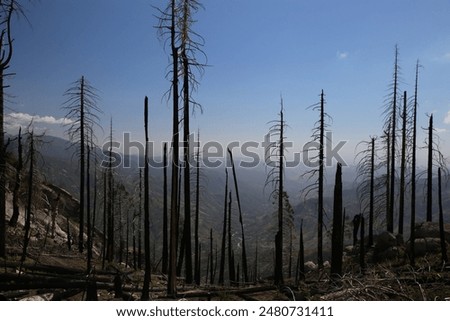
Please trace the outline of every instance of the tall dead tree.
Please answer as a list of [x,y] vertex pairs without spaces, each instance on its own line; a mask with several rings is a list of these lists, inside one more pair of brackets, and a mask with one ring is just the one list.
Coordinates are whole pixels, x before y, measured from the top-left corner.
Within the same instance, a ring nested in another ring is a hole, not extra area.
[[304,248],[303,227],[303,221],[302,219],[300,224],[299,243],[299,247],[297,263],[296,272],[296,284],[299,284],[300,280],[304,280],[305,276],[305,257]]
[[142,293],[141,300],[149,300],[149,292],[151,273],[150,246],[150,217],[149,206],[150,208],[149,199],[149,146],[148,123],[148,97],[145,97],[144,104],[144,118],[145,140],[146,143],[145,148],[145,153],[144,160],[145,158],[144,177],[144,238],[145,272],[144,276],[143,289]]
[[432,191],[433,185],[432,180],[433,182],[433,114],[431,114],[429,118],[428,137],[427,147],[428,153],[427,164],[427,192],[426,215],[426,221],[431,223],[432,219]]
[[16,170],[15,180],[13,192],[13,213],[10,219],[9,224],[11,226],[16,226],[20,215],[19,200],[19,193],[21,185],[22,172],[23,166],[23,149],[22,142],[21,127],[20,126],[17,138],[18,144],[18,157],[17,161]]
[[336,172],[334,194],[333,217],[332,241],[331,262],[331,275],[334,277],[342,277],[342,268],[343,246],[342,238],[343,232],[342,218],[343,218],[342,191],[342,165],[338,162]]
[[168,212],[167,181],[167,174],[168,160],[167,143],[164,143],[163,152],[163,236],[162,259],[162,273],[167,275],[168,267],[168,257],[169,253],[168,244]]
[[6,161],[5,156],[6,148],[4,140],[4,121],[5,95],[4,91],[6,87],[4,79],[7,75],[5,72],[9,67],[13,52],[13,41],[11,31],[11,25],[13,13],[18,10],[20,11],[20,6],[19,7],[15,0],[1,1],[0,12],[0,77],[0,180],[1,184],[0,189],[0,257],[6,257],[6,194],[5,190],[6,172]]
[[178,209],[179,187],[178,179],[179,177],[179,55],[180,46],[178,42],[177,23],[177,18],[179,10],[176,0],[170,0],[170,2],[165,10],[160,10],[159,25],[158,29],[160,39],[165,40],[166,36],[170,39],[171,63],[171,89],[168,94],[171,96],[173,104],[172,109],[173,114],[172,125],[172,163],[171,193],[169,247],[169,260],[168,273],[167,292],[169,296],[175,297],[177,293],[176,285],[177,279],[177,255],[178,233]]
[[283,250],[284,204],[283,200],[284,196],[284,154],[285,150],[284,141],[284,132],[285,128],[283,100],[281,98],[280,119],[272,122],[272,125],[269,130],[269,135],[276,138],[276,141],[270,143],[266,155],[266,165],[271,167],[266,180],[266,186],[271,183],[273,190],[271,194],[277,204],[277,209],[278,229],[275,238],[275,256],[274,279],[275,284],[279,285],[284,283],[283,272]]
[[95,126],[98,126],[99,118],[97,114],[102,112],[98,106],[98,96],[94,87],[86,80],[83,75],[79,80],[75,81],[72,85],[63,95],[68,98],[63,105],[63,109],[67,111],[66,117],[72,121],[68,125],[67,131],[72,145],[77,146],[77,155],[79,159],[80,169],[79,194],[79,232],[78,249],[80,253],[83,252],[84,246],[85,209],[86,205],[85,201],[86,191],[85,179],[86,175],[86,151],[89,139],[93,132]]
[[233,155],[231,150],[229,149],[228,148],[228,153],[230,158],[230,162],[231,162],[235,189],[239,215],[239,222],[241,227],[242,247],[241,253],[242,265],[243,273],[245,282],[248,282],[248,273],[247,262],[246,245],[244,227],[243,216],[241,207],[240,196],[238,186],[237,176],[235,166],[233,159]]
[[319,103],[313,105],[308,108],[319,112],[319,119],[315,124],[312,135],[312,141],[309,143],[316,145],[317,150],[317,154],[309,160],[313,168],[301,176],[305,177],[309,180],[315,178],[315,181],[303,189],[302,193],[307,196],[312,192],[317,191],[317,260],[319,268],[323,269],[323,238],[324,218],[325,209],[324,208],[324,186],[325,164],[325,139],[326,141],[325,133],[332,118],[325,112],[325,104],[326,104],[324,91],[322,90],[320,95],[320,99]]
[[108,155],[107,181],[107,235],[106,256],[106,260],[111,264],[114,260],[114,254],[115,244],[114,239],[115,231],[114,208],[114,187],[113,164],[113,156],[112,152],[113,146],[113,131],[112,118],[110,121],[110,135],[109,139],[110,141]]
[[225,173],[226,177],[225,184],[224,208],[223,223],[222,237],[221,250],[221,257],[219,271],[219,278],[218,282],[220,286],[224,284],[224,280],[225,258],[226,246],[227,224],[227,208],[228,186],[228,171],[226,167],[225,169]]
[[405,198],[406,190],[405,192],[406,184],[406,172],[407,150],[407,130],[408,122],[407,99],[407,92],[405,91],[403,95],[403,108],[401,116],[402,124],[402,145],[401,154],[400,177],[400,184],[399,191],[400,195],[399,200],[399,217],[398,234],[403,235],[404,223],[405,202]]
[[230,190],[229,192],[228,213],[228,265],[229,277],[230,283],[234,283],[236,279],[235,271],[234,254],[232,243],[232,235],[231,224],[232,202],[232,194]]
[[390,167],[389,172],[389,189],[388,210],[386,214],[387,231],[393,233],[394,229],[395,196],[395,191],[396,173],[395,169],[396,159],[396,145],[398,114],[399,105],[398,107],[399,85],[399,65],[398,58],[399,54],[398,49],[396,45],[395,52],[393,80],[390,86],[391,86],[392,91],[390,95],[387,99],[385,114],[385,129],[389,130],[390,144],[390,157],[388,166]]
[[[200,271],[201,267],[200,262],[199,256],[200,258],[199,247],[199,225],[200,203],[200,148],[198,148],[196,155],[196,188],[195,211],[195,215],[194,238],[194,260],[195,258],[194,267],[194,276],[195,282],[198,286],[200,283]],[[200,141],[200,136],[198,131],[198,141]]]
[[416,210],[416,158],[417,136],[417,119],[418,97],[418,90],[419,68],[419,60],[416,64],[415,89],[413,105],[412,127],[412,131],[411,166],[411,199],[410,212],[411,210],[410,219],[410,263],[413,267],[415,264],[415,232]]
[[[385,184],[376,184],[375,179],[375,172],[379,169],[380,165],[375,163],[376,159],[376,137],[372,137],[369,141],[363,141],[358,144],[358,146],[363,146],[363,149],[356,154],[356,159],[359,159],[357,165],[357,174],[356,181],[358,182],[357,191],[360,201],[360,205],[363,212],[369,211],[369,230],[368,241],[370,247],[373,243],[373,229],[375,213],[375,209],[379,207],[382,200],[379,191]],[[358,234],[354,234],[354,242],[356,239]],[[359,219],[358,215],[357,219]]]
[[22,250],[20,271],[22,270],[22,266],[25,261],[27,253],[30,237],[32,210],[33,201],[34,181],[34,171],[36,151],[35,148],[35,141],[34,132],[32,128],[28,133],[28,160],[29,164],[28,181],[27,206],[26,204],[24,231],[25,229],[24,238],[23,248]]

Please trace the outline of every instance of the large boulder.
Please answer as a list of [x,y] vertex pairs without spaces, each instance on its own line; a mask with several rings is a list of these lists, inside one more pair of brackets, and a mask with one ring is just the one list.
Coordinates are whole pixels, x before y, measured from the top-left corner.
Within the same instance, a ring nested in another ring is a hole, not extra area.
[[[439,222],[424,222],[422,223],[416,224],[415,231],[415,238],[417,239],[432,238],[440,238]],[[445,224],[444,223],[444,227],[445,237],[447,242],[450,243],[450,224],[449,223]]]
[[425,256],[426,254],[435,253],[440,253],[441,249],[440,238],[433,238],[428,237],[424,238],[420,238],[416,239],[414,245],[415,255],[419,257],[421,256]]
[[376,262],[387,260],[391,260],[398,259],[404,255],[404,243],[402,235],[395,235],[389,232],[385,231],[375,237],[375,242],[374,246],[373,259]]
[[386,232],[383,232],[377,236],[376,235],[375,246],[375,252],[380,253],[385,251],[390,248],[398,245],[397,237],[393,234],[389,232],[385,231]]

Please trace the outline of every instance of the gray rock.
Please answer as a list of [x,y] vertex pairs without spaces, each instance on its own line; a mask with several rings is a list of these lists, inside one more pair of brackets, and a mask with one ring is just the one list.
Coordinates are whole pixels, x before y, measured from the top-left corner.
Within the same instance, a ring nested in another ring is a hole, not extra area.
[[[424,222],[422,223],[416,224],[415,231],[415,235],[416,239],[433,238],[440,238],[439,223],[437,222]],[[444,224],[445,237],[447,242],[450,243],[450,224]]]

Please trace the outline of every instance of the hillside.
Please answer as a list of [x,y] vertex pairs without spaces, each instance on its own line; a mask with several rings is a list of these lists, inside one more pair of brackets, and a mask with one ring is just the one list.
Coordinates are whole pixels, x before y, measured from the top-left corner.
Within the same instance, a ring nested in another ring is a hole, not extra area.
[[[122,182],[129,198],[124,200],[128,206],[119,207],[117,234],[121,233],[124,243],[117,241],[117,247],[127,247],[118,257],[118,264],[103,264],[102,259],[102,187],[98,189],[98,209],[93,248],[94,269],[87,280],[85,253],[79,254],[75,246],[78,233],[77,167],[66,141],[51,137],[42,145],[39,181],[33,189],[36,197],[33,208],[30,241],[25,261],[20,263],[23,248],[25,191],[21,203],[21,215],[17,227],[8,227],[7,244],[8,259],[2,262],[4,272],[1,277],[0,296],[6,299],[34,298],[79,300],[90,298],[90,286],[95,283],[98,291],[96,297],[102,300],[109,300],[117,296],[129,299],[139,299],[139,285],[142,280],[142,271],[134,268],[136,263],[135,250],[132,243],[136,236],[126,224],[126,214],[134,219],[133,203],[138,202],[138,173],[136,168],[117,170],[116,180]],[[294,204],[293,269],[295,269],[298,247],[297,231],[300,217],[305,220],[304,230],[306,259],[306,279],[300,283],[295,282],[295,272],[286,282],[297,298],[320,300],[345,300],[352,299],[367,300],[444,299],[450,297],[449,268],[440,264],[437,225],[418,225],[416,247],[420,254],[416,269],[408,267],[408,239],[387,235],[381,236],[373,248],[368,248],[365,257],[370,267],[363,271],[359,267],[359,248],[351,246],[351,215],[347,216],[345,241],[346,253],[344,257],[345,276],[337,283],[328,277],[326,271],[320,271],[315,264],[315,222],[316,200],[312,197]],[[245,221],[249,262],[256,270],[253,283],[245,285],[243,292],[230,285],[223,287],[212,286],[208,280],[206,262],[209,249],[205,248],[202,274],[205,284],[198,287],[183,285],[183,277],[179,281],[185,296],[195,299],[207,297],[227,299],[292,299],[288,292],[273,287],[271,280],[272,275],[273,236],[275,232],[275,215],[273,206],[264,192],[265,173],[262,169],[251,170],[239,170],[239,181]],[[210,227],[214,232],[214,245],[218,249],[223,213],[223,192],[225,181],[223,169],[203,169],[200,218],[200,239],[203,244],[208,244]],[[162,210],[162,170],[151,169],[151,233],[153,276],[152,283],[154,299],[165,298],[165,276],[160,273]],[[358,205],[353,188],[344,190],[348,213],[357,213]],[[234,245],[239,254],[241,246],[237,211],[233,208]],[[10,190],[7,194],[7,220],[12,215],[12,196]],[[327,231],[324,258],[329,259],[330,237]],[[53,229],[52,216],[55,212],[55,202],[59,195],[60,199]],[[325,205],[330,212],[332,201],[331,196],[326,196]],[[450,224],[446,224],[447,242],[450,243]],[[295,190],[295,179],[290,179],[288,185],[291,190]],[[450,200],[446,189],[445,205]],[[259,256],[255,263],[256,244]],[[419,213],[424,210],[422,203],[418,208]],[[130,236],[126,242],[125,228]],[[14,180],[12,174],[7,179]]]

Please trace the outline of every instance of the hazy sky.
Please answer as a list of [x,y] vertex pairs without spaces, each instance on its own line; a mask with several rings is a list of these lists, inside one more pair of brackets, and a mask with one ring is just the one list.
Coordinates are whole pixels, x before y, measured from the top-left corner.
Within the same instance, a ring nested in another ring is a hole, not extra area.
[[[346,155],[352,154],[358,141],[381,133],[382,109],[392,76],[395,44],[399,47],[403,90],[413,93],[415,63],[418,58],[421,63],[419,124],[425,128],[427,124],[426,114],[433,111],[446,156],[450,156],[450,117],[446,115],[450,110],[450,0],[394,0],[363,1],[357,0],[281,0],[273,1],[251,0],[203,1],[205,8],[198,13],[195,30],[204,37],[209,66],[206,70],[195,98],[203,105],[204,114],[197,113],[191,126],[193,130],[200,128],[203,140],[218,140],[223,143],[253,140],[261,142],[269,127],[267,123],[277,117],[281,94],[284,100],[286,120],[290,126],[286,136],[299,146],[308,141],[317,114],[306,108],[318,101],[321,89],[326,92],[327,110],[334,120],[331,126],[335,140],[349,140],[345,148]],[[168,1],[134,0],[39,0],[30,4],[24,0],[28,21],[22,17],[13,22],[14,54],[10,70],[16,75],[8,79],[10,99],[8,113],[13,113],[10,122],[29,119],[29,115],[40,116],[36,126],[49,127],[48,134],[57,134],[56,126],[64,121],[61,106],[64,101],[63,92],[83,74],[99,91],[101,108],[104,112],[103,126],[107,127],[112,116],[117,139],[125,131],[131,132],[132,139],[141,140],[143,136],[142,123],[143,99],[146,94],[150,99],[150,136],[157,142],[171,139],[171,108],[163,97],[170,84],[166,77],[169,52],[159,40],[155,29],[157,12],[152,6],[164,7]],[[354,156],[347,156],[350,163]]]

